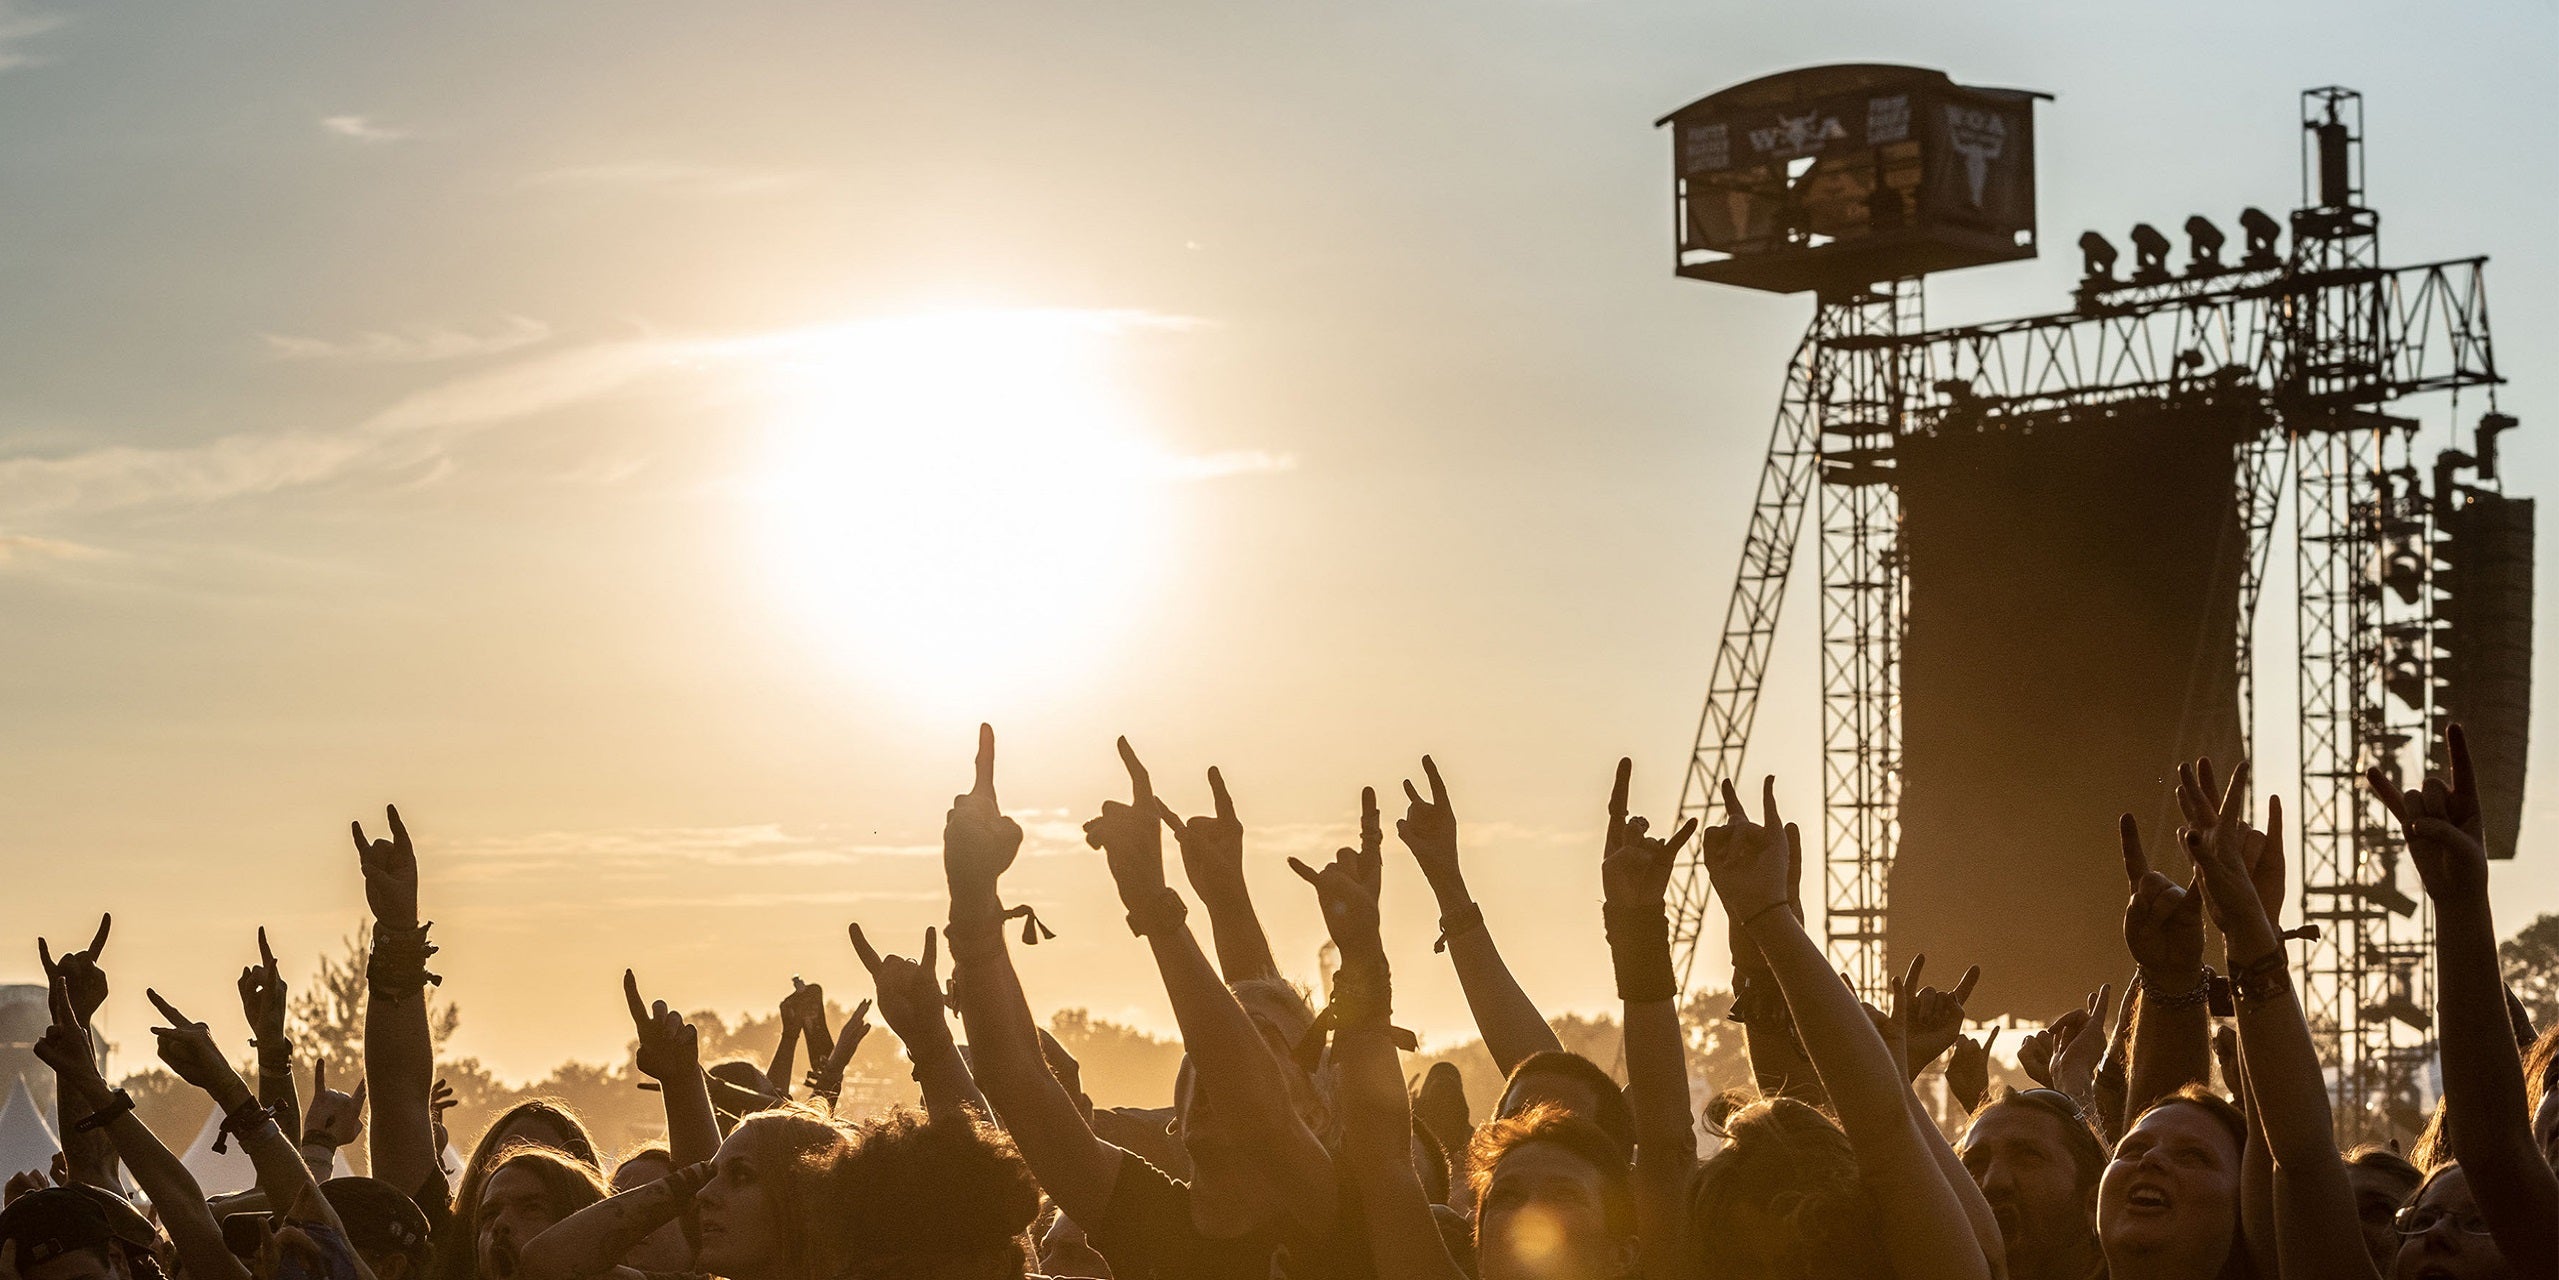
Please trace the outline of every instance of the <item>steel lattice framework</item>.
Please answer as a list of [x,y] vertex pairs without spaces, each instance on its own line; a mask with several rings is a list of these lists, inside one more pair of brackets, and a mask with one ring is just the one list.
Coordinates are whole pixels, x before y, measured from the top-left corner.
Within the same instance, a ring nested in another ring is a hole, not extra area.
[[[1882,994],[1885,888],[1897,837],[1900,736],[1897,667],[1905,615],[1891,455],[1893,442],[1960,414],[2028,413],[2207,396],[2253,401],[2263,426],[2233,461],[2247,539],[2239,650],[2243,715],[2253,719],[2253,622],[2286,488],[2293,492],[2299,627],[2301,916],[2321,930],[2310,951],[2305,1009],[2333,1068],[2340,1130],[2358,1136],[2407,1119],[2431,1045],[2428,919],[2400,876],[2401,843],[2359,778],[2369,766],[2407,774],[2432,724],[2430,511],[2412,458],[2416,421],[2382,411],[2395,400],[2497,384],[2481,257],[2394,268],[2380,265],[2377,215],[2362,203],[2360,97],[2343,89],[2304,94],[2305,128],[2345,132],[2352,184],[2314,189],[2308,159],[2290,255],[2133,286],[2084,285],[2073,310],[1980,325],[1925,329],[1919,279],[1823,297],[1789,368],[1679,805],[1683,815],[1709,815],[1719,782],[1740,772],[1808,502],[1818,511],[1825,889],[1831,955],[1862,993]],[[1708,878],[1693,861],[1674,880],[1674,945],[1688,974],[1706,926]]]

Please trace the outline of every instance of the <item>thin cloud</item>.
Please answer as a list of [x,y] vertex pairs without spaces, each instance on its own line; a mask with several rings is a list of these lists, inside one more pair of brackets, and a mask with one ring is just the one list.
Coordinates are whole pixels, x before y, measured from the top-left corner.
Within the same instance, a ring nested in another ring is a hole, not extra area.
[[338,340],[270,333],[259,334],[269,356],[277,360],[372,364],[415,364],[490,356],[536,345],[552,337],[552,327],[527,316],[505,316],[494,331],[480,334],[437,326],[413,326],[400,331],[369,331]]
[[66,15],[36,12],[12,0],[0,0],[0,71],[41,64],[51,61],[49,57],[28,52],[20,46],[26,42],[65,26],[70,21]]
[[529,186],[569,189],[605,189],[654,192],[674,196],[702,198],[724,198],[777,194],[803,188],[816,176],[808,170],[763,170],[659,160],[631,161],[557,168],[532,174],[525,180]]
[[369,116],[358,114],[341,114],[321,118],[318,123],[322,130],[334,136],[369,145],[402,141],[414,136],[411,132],[382,125]]
[[106,554],[99,549],[64,540],[21,534],[0,534],[0,566],[37,561],[62,560],[86,560],[98,558]]

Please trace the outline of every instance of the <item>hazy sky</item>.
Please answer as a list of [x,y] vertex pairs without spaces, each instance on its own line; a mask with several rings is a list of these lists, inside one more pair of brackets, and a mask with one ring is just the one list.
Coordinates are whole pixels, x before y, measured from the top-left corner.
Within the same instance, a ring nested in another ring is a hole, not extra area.
[[[1675,281],[1669,270],[1668,142],[1649,122],[1711,89],[1801,63],[1890,60],[2058,94],[2039,124],[2045,238],[2296,202],[2296,90],[2337,81],[2370,94],[2370,184],[2394,261],[2489,252],[2515,490],[2559,495],[2548,355],[2558,334],[2545,99],[2559,28],[2550,0],[2407,4],[1392,3],[273,3],[0,5],[0,759],[8,930],[66,940],[117,913],[107,1030],[131,1065],[148,1053],[146,982],[236,1034],[232,978],[266,923],[299,977],[362,911],[345,823],[396,799],[418,836],[462,1046],[511,1076],[623,1052],[622,966],[685,1007],[766,1005],[798,974],[865,995],[845,920],[905,946],[941,913],[935,839],[983,718],[1003,734],[1002,794],[1035,835],[1008,887],[1062,934],[1023,960],[1034,1001],[1170,1028],[1159,986],[1074,825],[1122,787],[1110,740],[1128,733],[1186,811],[1220,763],[1250,828],[1253,876],[1283,964],[1309,977],[1321,923],[1282,856],[1317,856],[1348,835],[1362,782],[1388,795],[1434,751],[1454,789],[1479,897],[1530,992],[1552,1011],[1609,1004],[1594,847],[1610,764],[1632,752],[1642,806],[1672,805],[1782,370],[1810,304]],[[1394,849],[1388,887],[1402,1020],[1443,1043],[1467,1029],[1419,878]],[[1799,595],[1755,758],[1811,820],[1810,598]],[[2078,264],[2070,253],[1941,280],[1937,321],[2059,308]],[[2529,863],[2500,874],[2504,926],[2559,906],[2545,842],[2526,834]],[[2545,749],[2529,814],[2559,819],[2559,774]],[[2264,634],[2284,644],[2290,573],[2278,567]],[[2290,733],[2262,742],[2274,789],[2289,792]],[[2262,719],[2288,724],[2291,682],[2277,676]]]

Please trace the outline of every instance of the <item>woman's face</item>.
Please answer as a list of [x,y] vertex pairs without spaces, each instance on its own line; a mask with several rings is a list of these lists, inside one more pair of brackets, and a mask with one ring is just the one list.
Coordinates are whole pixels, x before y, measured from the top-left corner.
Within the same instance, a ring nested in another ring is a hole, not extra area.
[[2402,1237],[2389,1272],[2391,1280],[2509,1280],[2513,1274],[2481,1222],[2465,1175],[2456,1167],[2434,1178],[2407,1207],[2401,1219],[2402,1229],[2417,1228]]
[[2231,1250],[2236,1235],[2241,1150],[2227,1129],[2200,1105],[2174,1104],[2153,1108],[2119,1143],[2099,1187],[2098,1230],[2104,1253],[2118,1275],[2154,1268],[2143,1260],[2190,1260],[2211,1275]]
[[1602,1173],[1575,1151],[1553,1142],[1531,1141],[1508,1149],[1492,1171],[1479,1211],[1477,1238],[1479,1274],[1486,1280],[1606,1280],[1628,1274],[1633,1260],[1631,1244],[1609,1228],[1605,1179]]
[[743,1125],[724,1141],[713,1161],[714,1175],[695,1197],[699,1233],[695,1269],[735,1280],[763,1280],[781,1273],[790,1251],[783,1217],[779,1174],[759,1140],[758,1125]]
[[539,1176],[520,1166],[501,1167],[485,1184],[476,1212],[478,1274],[486,1280],[513,1280],[524,1245],[563,1217]]
[[[623,1256],[622,1264],[644,1272],[681,1272],[691,1268],[694,1250],[684,1235],[681,1219],[675,1219],[662,1224]],[[664,1179],[672,1172],[670,1160],[660,1153],[652,1151],[623,1161],[616,1169],[611,1180],[611,1190],[617,1195]]]
[[2347,1173],[2364,1239],[2377,1274],[2388,1275],[2401,1242],[2394,1223],[2401,1203],[2413,1188],[2401,1173],[2349,1163]]
[[1177,1081],[1176,1135],[1193,1162],[1188,1194],[1195,1227],[1211,1239],[1234,1239],[1249,1235],[1270,1222],[1276,1216],[1269,1189],[1252,1146],[1240,1138],[1196,1086],[1196,1075],[1186,1060]]

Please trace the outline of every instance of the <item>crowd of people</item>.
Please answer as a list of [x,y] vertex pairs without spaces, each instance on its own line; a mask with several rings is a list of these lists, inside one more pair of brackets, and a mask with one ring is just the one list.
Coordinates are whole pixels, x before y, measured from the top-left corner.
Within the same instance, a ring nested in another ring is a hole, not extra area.
[[[1801,838],[1765,784],[1753,806],[1726,781],[1717,822],[1662,832],[1626,810],[1631,765],[1620,761],[1599,840],[1603,929],[1623,1006],[1623,1073],[1567,1052],[1510,971],[1465,883],[1456,813],[1431,759],[1394,830],[1438,899],[1443,951],[1507,1085],[1480,1118],[1447,1068],[1408,1086],[1378,905],[1386,844],[1374,791],[1363,792],[1360,842],[1319,868],[1290,859],[1319,905],[1340,961],[1320,1008],[1279,970],[1245,887],[1242,826],[1214,768],[1214,812],[1186,819],[1162,800],[1124,739],[1130,791],[1084,826],[1161,977],[1186,1051],[1165,1126],[1094,1105],[1025,1000],[1008,935],[1047,927],[1002,894],[1023,830],[997,803],[995,737],[981,726],[973,786],[951,803],[942,840],[950,914],[908,957],[849,932],[922,1093],[922,1108],[840,1118],[835,1107],[868,1007],[839,1029],[812,987],[784,1006],[810,1069],[705,1066],[694,1027],[625,974],[639,1067],[663,1094],[665,1140],[610,1158],[566,1108],[532,1101],[500,1115],[449,1178],[425,995],[435,948],[420,917],[418,854],[396,809],[382,839],[353,828],[372,923],[360,1080],[298,1099],[282,986],[271,955],[239,979],[258,1064],[248,1081],[206,1027],[152,992],[160,1059],[211,1100],[257,1171],[255,1191],[211,1199],[100,1073],[88,1025],[107,994],[104,924],[87,950],[43,955],[53,1020],[35,1051],[56,1076],[63,1160],[11,1179],[0,1228],[0,1280],[637,1280],[1008,1280],[1037,1275],[1145,1280],[1613,1280],[1619,1278],[2017,1280],[2559,1279],[2559,1027],[2534,1034],[2499,979],[2477,784],[2458,728],[2445,744],[2450,774],[2405,791],[2380,769],[2368,781],[2399,825],[2433,906],[2443,1097],[2428,1132],[2406,1150],[2337,1147],[2327,1082],[2291,976],[2280,804],[2252,812],[2246,768],[2181,767],[2177,841],[2195,871],[2183,884],[2154,866],[2130,816],[2121,823],[2128,979],[2027,1037],[2019,1058],[2038,1086],[1988,1095],[1988,1043],[1964,1033],[1975,971],[1940,990],[1913,960],[1881,1009],[1860,1000],[1803,925]],[[1733,1019],[1746,1027],[1750,1077],[1692,1096],[1667,895],[1682,859],[1701,860],[1731,924]],[[1950,1142],[1913,1085],[1938,1059],[1968,1117]],[[366,1140],[370,1175],[330,1177],[339,1149]],[[1168,832],[1191,895],[1168,876]]]

